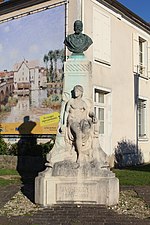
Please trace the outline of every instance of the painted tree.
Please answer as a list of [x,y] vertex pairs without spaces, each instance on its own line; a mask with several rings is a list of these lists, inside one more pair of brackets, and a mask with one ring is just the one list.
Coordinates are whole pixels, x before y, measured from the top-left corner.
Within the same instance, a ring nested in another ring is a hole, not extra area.
[[50,64],[49,73],[50,81],[53,81],[53,61],[54,53],[51,49],[48,53],[48,56]]
[[60,57],[60,50],[55,50],[53,53],[54,69],[54,71],[53,78],[55,82],[57,77],[57,71],[58,73],[57,69],[58,71],[57,64],[58,66],[57,62],[58,64],[58,60]]
[[65,58],[64,49],[61,49],[59,55],[61,56],[59,57],[62,63],[63,64],[65,60]]
[[48,69],[48,63],[49,59],[48,55],[45,54],[43,58],[44,64],[45,62],[46,69]]
[[43,58],[44,64],[45,62],[46,70],[47,82],[49,82],[49,78],[48,67],[48,63],[49,59],[48,55],[45,54]]
[[[43,60],[46,65],[46,67],[48,71],[48,82],[55,82],[57,78],[58,68],[58,62],[62,63],[63,66],[64,58],[64,49],[58,49],[56,50],[51,50],[47,53],[49,54],[45,54]],[[48,67],[48,61],[49,63],[49,70]]]

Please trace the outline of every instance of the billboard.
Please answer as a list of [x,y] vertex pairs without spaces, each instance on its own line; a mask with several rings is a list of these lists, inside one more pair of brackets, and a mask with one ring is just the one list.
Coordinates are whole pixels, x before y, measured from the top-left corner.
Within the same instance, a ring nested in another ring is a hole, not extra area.
[[10,20],[0,24],[0,128],[1,134],[52,134],[56,133],[59,117],[62,89],[63,70],[64,50],[63,42],[65,37],[65,5],[63,4],[52,8],[48,7],[38,11],[35,13],[29,13],[25,16],[21,16],[15,17]]

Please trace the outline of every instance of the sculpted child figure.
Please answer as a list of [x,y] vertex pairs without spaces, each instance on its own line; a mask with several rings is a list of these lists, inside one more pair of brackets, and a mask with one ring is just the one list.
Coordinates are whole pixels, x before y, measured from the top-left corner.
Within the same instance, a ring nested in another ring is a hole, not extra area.
[[[83,87],[80,85],[76,85],[73,90],[74,94],[74,95],[67,103],[64,118],[66,129],[67,127],[66,133],[68,141],[74,146],[77,153],[77,163],[80,164],[80,154],[87,150],[83,146],[87,144],[86,143],[91,137],[91,131],[93,131],[93,127],[92,125],[97,122],[97,120],[93,112],[89,111],[89,108],[85,101],[82,99],[83,93]],[[84,153],[87,154],[87,152]]]

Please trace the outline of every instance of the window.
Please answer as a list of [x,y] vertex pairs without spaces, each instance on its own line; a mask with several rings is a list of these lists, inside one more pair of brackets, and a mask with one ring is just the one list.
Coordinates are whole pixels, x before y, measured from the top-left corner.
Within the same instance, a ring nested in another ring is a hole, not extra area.
[[147,101],[142,99],[139,99],[138,102],[138,130],[139,138],[146,138],[146,123],[147,125],[146,120],[146,115]]
[[99,132],[100,134],[104,134],[105,130],[104,126],[105,128],[105,93],[97,89],[95,89],[94,96],[94,110],[95,114],[99,121]]
[[137,73],[143,77],[150,77],[150,46],[149,48],[150,43],[145,39],[137,34],[133,34],[133,61],[134,67],[133,69],[135,73]]
[[147,71],[145,71],[147,64],[146,50],[147,44],[145,40],[140,37],[139,38],[139,66],[138,70],[139,74],[144,75],[145,75],[145,72]]
[[101,147],[109,156],[112,152],[112,148],[111,144],[112,136],[112,102],[111,89],[106,88],[104,87],[94,86],[93,90],[93,94],[94,110],[97,120],[98,118],[98,123],[96,127],[97,132],[99,128],[99,135],[98,135]]

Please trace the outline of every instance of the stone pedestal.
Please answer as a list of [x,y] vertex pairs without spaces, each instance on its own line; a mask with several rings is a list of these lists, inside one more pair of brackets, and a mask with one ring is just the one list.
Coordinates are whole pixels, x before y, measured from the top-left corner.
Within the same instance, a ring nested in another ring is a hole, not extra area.
[[48,169],[52,171],[47,171],[47,173],[40,173],[38,177],[36,178],[35,187],[36,194],[35,198],[35,202],[43,206],[50,206],[54,204],[66,204],[70,203],[81,204],[102,204],[110,206],[118,203],[119,195],[119,181],[115,176],[109,169],[105,168],[102,169],[98,168],[98,164],[91,162],[90,164],[86,164],[78,168],[75,168],[76,164],[69,161],[65,161],[56,163],[52,169]]
[[92,96],[92,88],[91,84],[92,74],[92,66],[90,61],[86,59],[87,58],[83,55],[71,55],[67,61],[67,62],[64,63],[64,80],[63,93],[66,97],[66,94],[69,95],[69,99],[71,97],[70,95],[72,90],[75,85],[81,85],[85,91],[84,93],[84,97],[87,98],[91,98]]

